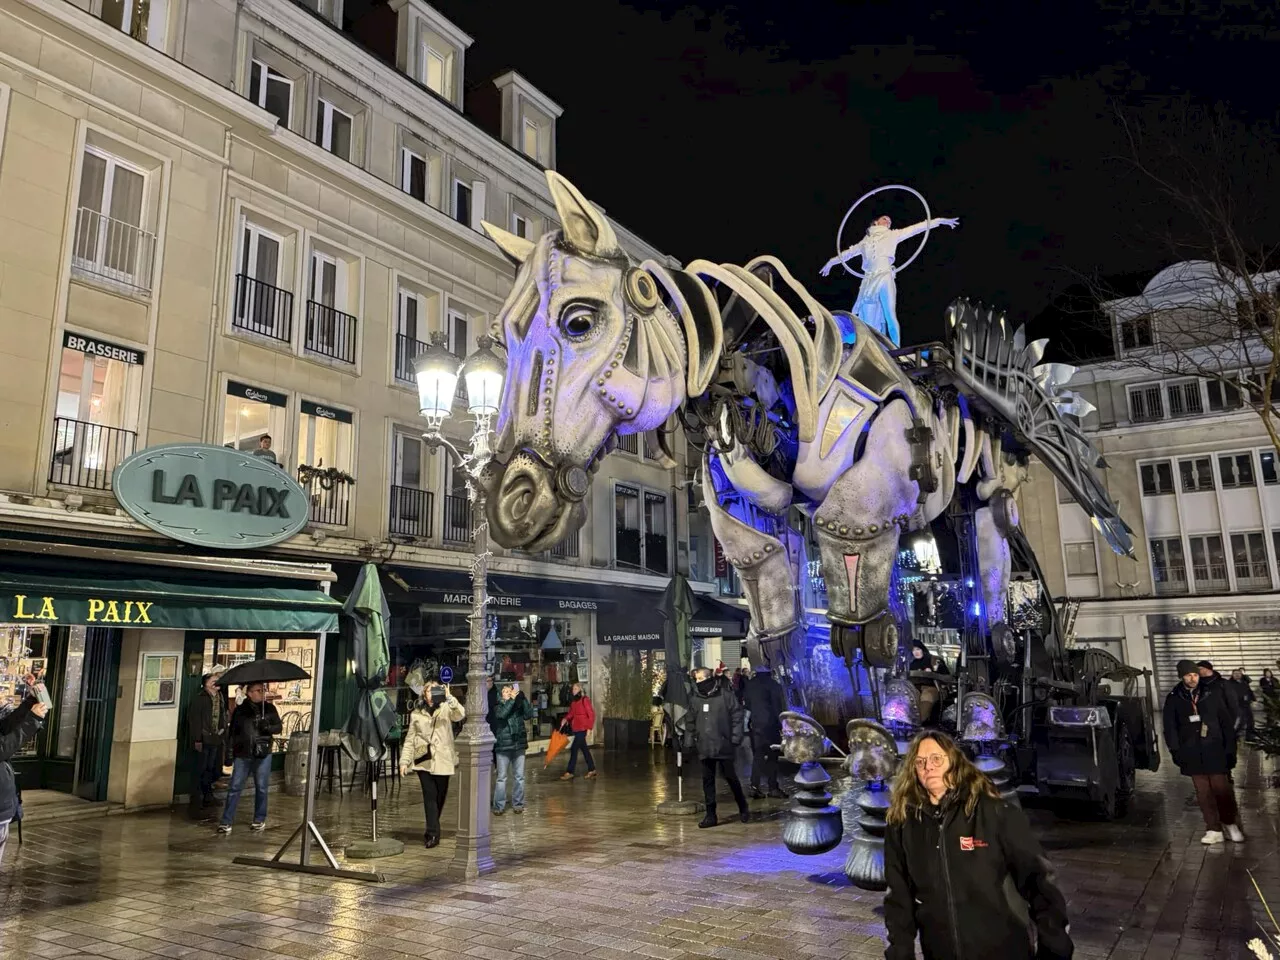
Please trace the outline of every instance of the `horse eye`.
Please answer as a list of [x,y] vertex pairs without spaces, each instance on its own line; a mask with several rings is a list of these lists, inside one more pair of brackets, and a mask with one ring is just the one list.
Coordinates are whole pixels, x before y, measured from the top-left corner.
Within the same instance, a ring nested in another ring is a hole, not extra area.
[[583,304],[577,304],[566,307],[561,316],[561,327],[570,338],[578,339],[584,337],[590,333],[596,320],[596,311],[590,306]]

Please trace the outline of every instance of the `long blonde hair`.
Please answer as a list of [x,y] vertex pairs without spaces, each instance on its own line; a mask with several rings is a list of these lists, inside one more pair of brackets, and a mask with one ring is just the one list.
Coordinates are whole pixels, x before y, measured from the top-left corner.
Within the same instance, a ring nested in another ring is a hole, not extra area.
[[893,782],[891,800],[886,819],[889,824],[903,824],[910,812],[920,818],[924,809],[931,801],[917,775],[916,764],[921,744],[927,740],[933,740],[943,751],[950,762],[946,780],[949,791],[963,799],[965,816],[971,816],[979,800],[984,796],[999,800],[999,794],[988,777],[972,763],[951,737],[936,731],[924,731],[916,736],[911,743]]

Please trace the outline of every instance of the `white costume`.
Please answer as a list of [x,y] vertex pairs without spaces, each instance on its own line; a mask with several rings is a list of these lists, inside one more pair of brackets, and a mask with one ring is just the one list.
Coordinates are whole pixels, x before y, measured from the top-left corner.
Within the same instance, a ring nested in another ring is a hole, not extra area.
[[896,346],[900,345],[900,326],[896,313],[896,271],[894,265],[898,243],[941,225],[954,225],[954,221],[943,218],[936,218],[899,229],[893,229],[880,223],[873,223],[862,240],[830,262],[827,267],[846,262],[854,256],[861,256],[863,277],[853,311],[862,321],[881,333]]

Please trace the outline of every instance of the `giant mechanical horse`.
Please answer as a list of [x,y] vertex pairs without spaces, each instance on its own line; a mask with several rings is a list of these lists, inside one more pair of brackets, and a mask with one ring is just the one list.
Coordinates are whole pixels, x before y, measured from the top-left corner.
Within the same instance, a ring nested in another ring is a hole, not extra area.
[[1130,533],[1095,472],[1105,465],[1077,425],[1089,405],[1063,388],[1073,368],[1040,362],[1046,341],[1026,342],[1021,328],[1010,334],[994,313],[959,300],[951,306],[945,349],[902,352],[853,315],[826,310],[776,259],[762,255],[744,266],[695,260],[681,270],[629,260],[607,220],[564,178],[550,171],[547,176],[563,229],[531,242],[485,223],[486,232],[518,267],[514,287],[498,317],[509,369],[496,430],[496,457],[483,477],[490,533],[502,546],[540,552],[557,543],[584,523],[590,478],[621,435],[660,431],[679,414],[690,439],[702,449],[701,481],[714,533],[743,584],[751,617],[748,650],[753,663],[771,660],[804,621],[799,580],[805,569],[802,541],[784,520],[793,505],[811,515],[826,583],[834,652],[874,667],[892,667],[899,656],[898,624],[890,610],[890,580],[903,533],[927,528],[961,490],[973,498],[981,592],[996,660],[1008,663],[1016,650],[1003,613],[1010,576],[1010,540],[1019,533],[1015,493],[1034,454],[1052,471],[1115,551],[1131,554]]

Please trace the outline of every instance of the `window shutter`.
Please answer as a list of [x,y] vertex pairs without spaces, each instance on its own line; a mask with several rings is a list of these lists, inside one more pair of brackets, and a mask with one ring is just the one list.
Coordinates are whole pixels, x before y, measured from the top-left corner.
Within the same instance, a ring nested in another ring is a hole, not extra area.
[[486,186],[485,182],[477,180],[472,185],[473,192],[472,196],[471,227],[478,231],[482,229],[481,222],[485,218],[486,198]]

